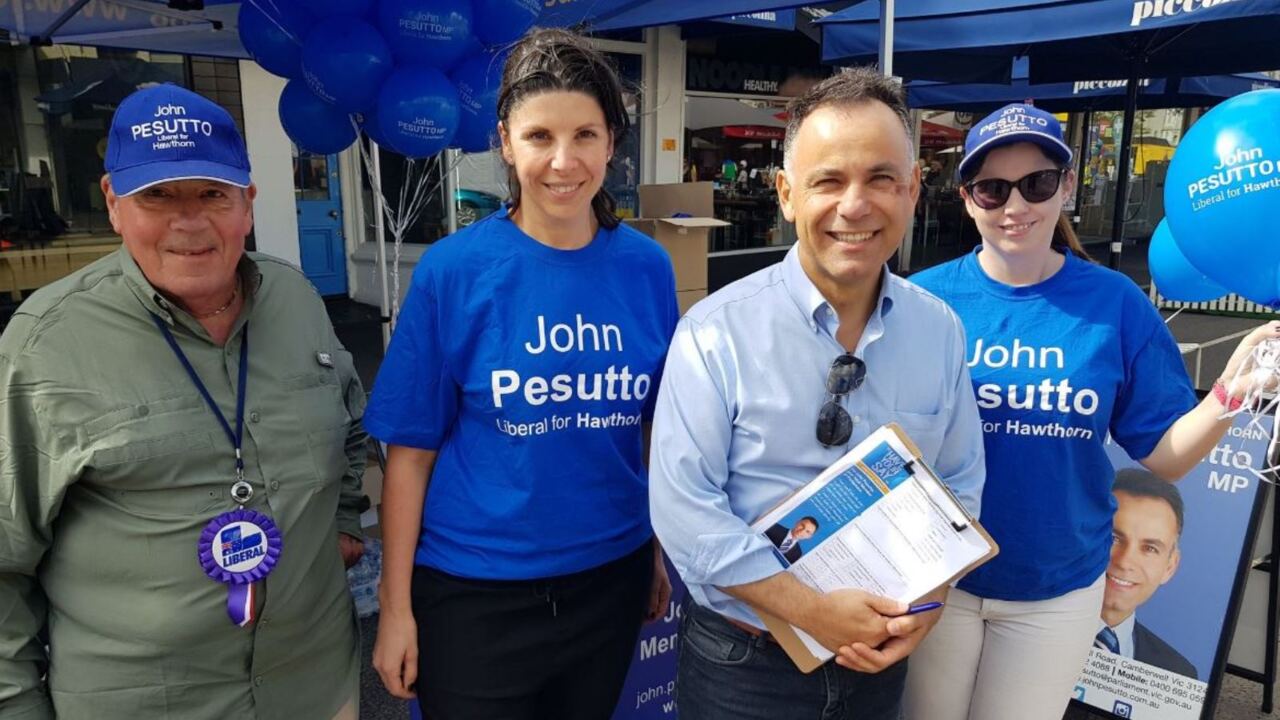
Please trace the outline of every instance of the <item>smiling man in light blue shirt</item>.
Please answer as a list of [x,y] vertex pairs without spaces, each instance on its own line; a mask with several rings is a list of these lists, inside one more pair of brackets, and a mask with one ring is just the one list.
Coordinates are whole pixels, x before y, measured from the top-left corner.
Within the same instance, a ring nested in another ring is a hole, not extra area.
[[[783,572],[769,539],[750,530],[749,524],[810,480],[878,427],[899,422],[962,502],[976,515],[984,476],[982,433],[965,361],[963,327],[943,302],[887,271],[886,263],[902,240],[919,191],[920,172],[912,161],[909,122],[899,86],[871,71],[856,70],[825,80],[793,103],[777,190],[785,217],[796,224],[799,241],[782,262],[728,286],[695,306],[680,322],[668,356],[654,422],[650,469],[653,526],[690,592],[682,627],[677,696],[682,719],[808,717],[896,719],[907,657],[936,621],[938,612],[904,616],[906,605],[855,590],[819,593]],[[769,636],[751,606],[762,608],[802,628],[841,656],[813,674],[801,674]]]

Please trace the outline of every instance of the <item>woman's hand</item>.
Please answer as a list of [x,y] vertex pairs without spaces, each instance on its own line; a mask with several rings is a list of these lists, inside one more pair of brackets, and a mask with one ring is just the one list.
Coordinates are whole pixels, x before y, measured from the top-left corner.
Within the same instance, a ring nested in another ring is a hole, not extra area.
[[[1254,354],[1255,347],[1266,341],[1280,338],[1280,321],[1272,321],[1255,329],[1242,340],[1233,353],[1220,377],[1220,379],[1230,397],[1243,397],[1254,389],[1255,382],[1270,380],[1275,376],[1253,377],[1254,371],[1259,369]],[[1280,357],[1275,359],[1280,363]]]
[[650,592],[648,608],[646,614],[646,619],[649,623],[665,616],[672,592],[672,586],[667,572],[662,549],[656,537],[653,542],[654,554],[654,569]]
[[413,699],[416,694],[414,687],[418,671],[418,637],[416,623],[411,612],[384,609],[380,616],[372,663],[387,690],[392,696],[403,699]]

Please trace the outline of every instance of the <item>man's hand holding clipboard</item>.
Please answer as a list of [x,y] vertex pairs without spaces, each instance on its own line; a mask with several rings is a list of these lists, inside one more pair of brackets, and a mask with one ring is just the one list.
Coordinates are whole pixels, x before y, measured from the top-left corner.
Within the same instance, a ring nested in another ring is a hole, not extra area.
[[[770,597],[763,603],[745,586],[742,593],[800,669],[808,673],[834,657],[840,665],[863,672],[878,672],[910,654],[941,615],[938,609],[910,614],[910,603],[943,602],[950,583],[997,554],[997,545],[921,458],[919,450],[901,428],[892,423],[877,430],[819,476],[751,526],[762,533],[779,525],[789,528],[804,520],[812,520],[819,529],[804,540],[786,572],[788,580],[770,578]],[[790,623],[761,606],[792,609]]]

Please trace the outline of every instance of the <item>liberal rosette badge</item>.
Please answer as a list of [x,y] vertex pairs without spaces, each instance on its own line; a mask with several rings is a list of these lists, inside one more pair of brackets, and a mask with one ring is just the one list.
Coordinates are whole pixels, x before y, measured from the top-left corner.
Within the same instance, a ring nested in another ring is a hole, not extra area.
[[282,548],[282,535],[273,521],[265,515],[248,509],[236,509],[222,514],[210,521],[201,533],[198,545],[199,562],[209,577],[228,586],[227,612],[233,623],[243,627],[254,621],[254,582],[263,579],[274,569]]

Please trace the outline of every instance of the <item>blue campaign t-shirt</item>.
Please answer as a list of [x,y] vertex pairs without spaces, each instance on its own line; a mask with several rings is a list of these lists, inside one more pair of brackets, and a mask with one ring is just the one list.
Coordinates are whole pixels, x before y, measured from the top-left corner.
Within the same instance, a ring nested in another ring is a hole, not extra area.
[[651,534],[647,500],[647,475],[642,456],[642,423],[650,420],[668,344],[678,319],[673,272],[668,254],[652,239],[627,226],[599,230],[588,246],[575,250],[558,250],[535,241],[501,211],[431,246],[416,271],[363,421],[370,434],[387,443],[439,451],[427,492],[416,562],[460,577],[517,580],[568,574],[597,566],[636,550]]
[[1067,254],[1064,266],[1046,281],[1017,288],[990,279],[978,263],[979,250],[912,276],[911,280],[950,304],[965,325],[968,347],[967,359],[983,423],[987,473],[980,520],[1000,546],[999,555],[964,578],[958,586],[981,597],[1025,601],[1048,599],[1092,584],[1108,565],[1112,533],[1114,469],[1103,449],[1109,434],[1132,458],[1143,459],[1152,452],[1168,428],[1197,402],[1176,344],[1149,299],[1124,275]]

